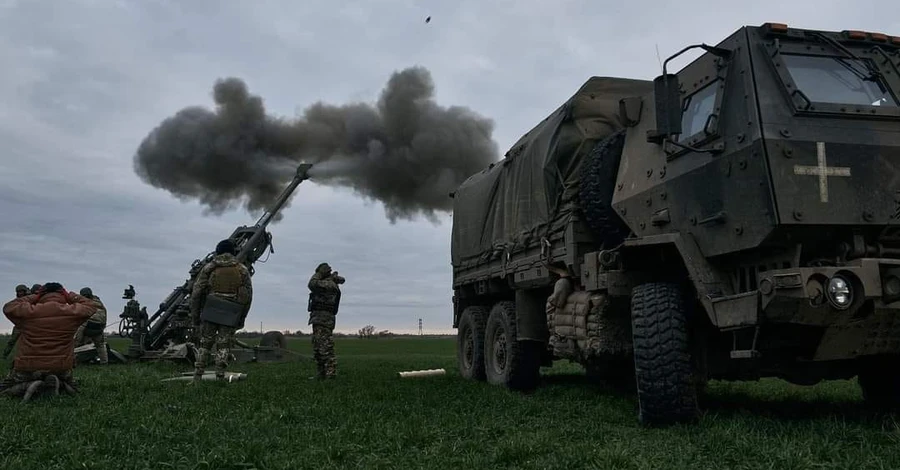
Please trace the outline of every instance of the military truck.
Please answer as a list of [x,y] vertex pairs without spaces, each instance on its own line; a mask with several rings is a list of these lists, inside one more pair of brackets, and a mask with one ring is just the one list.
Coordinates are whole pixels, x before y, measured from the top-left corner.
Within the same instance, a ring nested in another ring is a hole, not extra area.
[[[458,332],[458,362],[461,376],[522,390],[540,386],[540,368],[567,359],[583,365],[587,373],[636,389],[639,421],[647,425],[694,421],[699,417],[698,395],[709,380],[752,380],[773,376],[798,384],[857,377],[867,403],[892,407],[900,401],[900,208],[900,37],[862,31],[816,31],[769,23],[741,28],[715,46],[691,45],[664,61],[662,75],[652,81],[593,76],[569,99],[513,145],[503,159],[467,179],[454,193],[451,253],[453,272],[453,326]],[[697,47],[703,54],[675,73],[668,72],[670,61]]]

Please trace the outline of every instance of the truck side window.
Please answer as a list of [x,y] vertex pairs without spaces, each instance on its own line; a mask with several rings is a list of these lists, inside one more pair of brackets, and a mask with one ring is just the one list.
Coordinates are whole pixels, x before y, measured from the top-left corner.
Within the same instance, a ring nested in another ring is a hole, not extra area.
[[718,80],[715,80],[699,90],[685,99],[682,118],[682,133],[679,140],[683,141],[692,136],[703,131],[709,117],[714,111],[716,96],[716,92],[718,88]]

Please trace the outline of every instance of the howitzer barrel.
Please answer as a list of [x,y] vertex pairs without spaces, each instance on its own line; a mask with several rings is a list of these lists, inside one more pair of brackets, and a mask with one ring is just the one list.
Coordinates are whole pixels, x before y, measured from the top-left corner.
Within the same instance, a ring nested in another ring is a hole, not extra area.
[[266,236],[265,228],[269,224],[276,214],[280,211],[290,198],[292,194],[301,182],[309,178],[308,171],[312,166],[311,164],[302,164],[298,166],[296,174],[291,182],[282,192],[273,206],[262,215],[255,225],[256,231],[253,235],[244,245],[237,256],[238,260],[242,262],[246,261],[248,256],[255,250],[262,237]]

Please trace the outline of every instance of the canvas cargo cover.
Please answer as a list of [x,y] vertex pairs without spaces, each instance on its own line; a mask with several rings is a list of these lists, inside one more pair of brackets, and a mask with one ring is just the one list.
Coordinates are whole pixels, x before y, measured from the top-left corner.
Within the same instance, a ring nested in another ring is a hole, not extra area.
[[597,141],[624,127],[620,114],[620,99],[649,95],[653,89],[652,81],[592,76],[572,97],[512,146],[503,159],[467,179],[455,192],[452,224],[451,259],[455,268],[477,265],[499,257],[507,251],[512,253],[540,242],[541,238],[564,229],[573,209],[571,201],[576,194],[581,162]]

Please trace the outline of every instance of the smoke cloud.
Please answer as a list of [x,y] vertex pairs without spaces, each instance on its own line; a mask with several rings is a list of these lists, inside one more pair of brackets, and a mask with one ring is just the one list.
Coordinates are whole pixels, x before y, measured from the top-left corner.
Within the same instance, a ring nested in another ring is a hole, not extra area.
[[166,190],[180,199],[201,201],[209,213],[218,214],[241,205],[253,214],[268,208],[294,174],[299,162],[313,163],[309,179],[326,185],[346,187],[365,198],[383,203],[386,217],[392,222],[422,216],[437,224],[436,212],[451,210],[452,202],[448,194],[467,178],[498,159],[498,148],[492,137],[494,122],[463,106],[441,107],[434,101],[434,86],[430,73],[423,67],[412,67],[393,73],[376,104],[358,103],[335,105],[318,102],[307,108],[300,119],[288,120],[267,115],[262,98],[249,93],[246,83],[236,78],[219,79],[212,88],[216,111],[200,107],[187,107],[166,119],[143,140],[134,157],[135,171],[144,182]]

